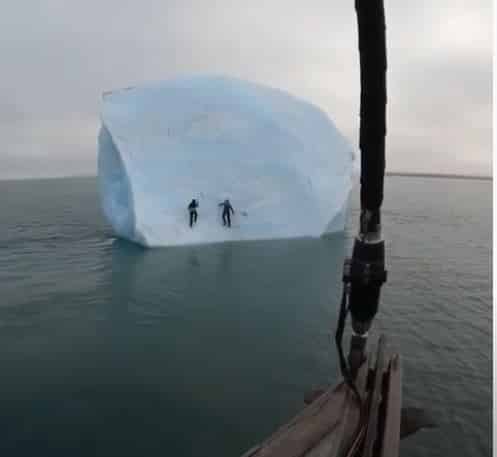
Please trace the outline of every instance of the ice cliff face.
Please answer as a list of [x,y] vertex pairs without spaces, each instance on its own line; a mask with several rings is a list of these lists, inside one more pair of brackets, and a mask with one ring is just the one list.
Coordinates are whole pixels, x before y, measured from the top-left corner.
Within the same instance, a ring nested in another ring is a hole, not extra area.
[[[98,144],[98,174],[103,211],[118,236],[149,246],[163,246],[226,241],[310,236],[316,237],[325,233],[343,230],[354,171],[353,150],[326,115],[317,108],[284,92],[239,80],[217,77],[194,77],[114,91],[104,95],[102,109],[102,124]],[[220,203],[228,197],[235,210],[231,229],[222,226]],[[199,203],[197,224],[190,228],[187,206],[194,197]]]

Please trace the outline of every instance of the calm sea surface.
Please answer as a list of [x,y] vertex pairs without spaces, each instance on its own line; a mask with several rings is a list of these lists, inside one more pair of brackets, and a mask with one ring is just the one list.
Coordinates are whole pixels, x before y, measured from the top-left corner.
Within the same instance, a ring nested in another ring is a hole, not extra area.
[[[307,239],[144,250],[115,238],[100,213],[95,178],[76,178],[39,181],[0,182],[0,456],[46,457],[133,456],[239,456],[302,408],[304,393],[314,386],[338,381],[337,355],[330,336],[335,329],[341,286],[341,268],[357,228],[357,190],[346,233],[323,239]],[[387,242],[389,276],[371,339],[384,332],[403,357],[405,406],[426,406],[439,417],[440,426],[409,437],[401,443],[401,456],[491,456],[491,245],[492,187],[490,181],[387,177],[383,224]]]

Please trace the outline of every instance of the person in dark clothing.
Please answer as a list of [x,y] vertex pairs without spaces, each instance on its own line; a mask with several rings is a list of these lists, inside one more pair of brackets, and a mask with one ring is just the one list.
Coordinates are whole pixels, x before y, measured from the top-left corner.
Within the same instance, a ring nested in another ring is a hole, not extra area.
[[223,226],[229,225],[227,226],[231,228],[231,223],[230,212],[234,214],[234,210],[231,205],[228,199],[218,205],[223,207],[222,217],[223,221]]
[[196,223],[198,215],[196,209],[199,206],[197,201],[194,199],[192,199],[192,200],[188,207],[189,212],[190,216],[190,227],[194,226],[193,225],[193,223]]

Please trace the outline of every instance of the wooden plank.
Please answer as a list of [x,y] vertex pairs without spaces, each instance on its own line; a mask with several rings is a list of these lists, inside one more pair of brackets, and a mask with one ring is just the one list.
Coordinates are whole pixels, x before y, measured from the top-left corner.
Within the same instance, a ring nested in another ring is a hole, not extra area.
[[336,450],[342,440],[340,430],[336,430],[336,432],[327,434],[316,446],[312,448],[304,454],[304,457],[325,457],[336,456]]
[[369,415],[365,441],[364,442],[363,457],[373,457],[374,445],[377,438],[378,415],[381,399],[382,385],[382,381],[385,365],[386,339],[384,335],[381,335],[379,339],[376,359],[374,385],[373,390],[370,396]]
[[402,374],[400,357],[397,353],[390,361],[389,368],[389,388],[386,401],[385,423],[383,437],[383,443],[381,453],[381,457],[398,457],[399,453],[400,439],[401,408],[402,402]]
[[[343,419],[345,420],[343,428],[341,431],[341,439],[339,445],[339,447],[332,449],[332,453],[327,454],[326,457],[344,455],[345,452],[349,450],[356,433],[360,418],[360,411],[355,394],[350,390],[350,402],[354,404],[353,408],[349,406],[348,415]],[[365,401],[366,395],[366,386],[370,360],[370,352],[365,360],[359,368],[355,382],[356,387],[363,401]]]
[[372,355],[370,349],[367,354],[366,359],[358,370],[358,374],[356,378],[356,386],[363,400],[366,398],[366,393],[367,381],[369,370],[372,366],[372,362],[373,360]]
[[336,393],[341,387],[339,383],[338,385],[330,387],[320,396],[309,405],[300,412],[290,421],[279,428],[271,437],[271,439],[281,434],[287,433],[287,430],[297,423],[306,420],[306,418],[315,415]]
[[349,387],[342,383],[330,389],[306,408],[289,423],[282,427],[265,442],[245,453],[243,457],[301,457],[307,455],[315,456],[309,452],[315,448],[320,449],[320,441],[325,440],[323,447],[335,447],[334,440],[340,439],[339,427],[343,419],[344,409],[349,402]]
[[[336,457],[344,454],[349,450],[356,433],[360,417],[359,405],[354,394],[346,384],[342,383],[329,389],[315,400],[289,422],[281,427],[265,441],[246,452],[242,457]],[[373,365],[373,359],[370,353],[360,368],[356,380],[356,385],[364,402],[369,393],[370,404],[369,408],[370,412],[368,426],[361,434],[366,437],[364,450],[372,457],[373,446],[376,439],[376,432],[378,421],[378,411],[381,400],[382,378],[385,367],[385,353],[386,339],[381,335],[378,345],[375,372],[375,382],[373,392],[366,392],[368,374]]]

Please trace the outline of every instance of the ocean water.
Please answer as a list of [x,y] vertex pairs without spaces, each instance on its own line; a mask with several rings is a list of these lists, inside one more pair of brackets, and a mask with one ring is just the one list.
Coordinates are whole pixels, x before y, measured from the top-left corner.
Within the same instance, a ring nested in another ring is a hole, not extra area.
[[[100,213],[95,178],[75,178],[37,181],[0,182],[0,408],[0,456],[176,456],[237,456],[264,438],[303,407],[303,395],[313,387],[337,381],[339,372],[333,339],[341,290],[341,270],[344,256],[349,254],[358,219],[357,191],[346,232],[323,239],[284,240],[145,250],[115,238]],[[383,289],[381,304],[370,339],[374,340],[383,332],[402,356],[404,405],[429,408],[438,418],[440,427],[419,432],[401,443],[401,456],[489,456],[491,452],[491,243],[492,187],[490,181],[395,177],[386,178],[383,226],[387,241],[389,280]]]

